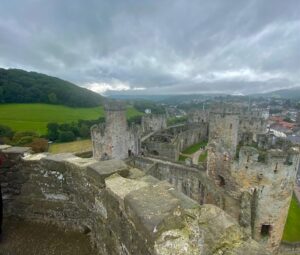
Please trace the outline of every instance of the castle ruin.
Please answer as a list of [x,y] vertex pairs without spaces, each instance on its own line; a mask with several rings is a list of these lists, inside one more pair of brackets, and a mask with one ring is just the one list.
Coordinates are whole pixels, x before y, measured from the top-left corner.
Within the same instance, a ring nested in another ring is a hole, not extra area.
[[161,114],[147,114],[143,116],[142,115],[142,120],[141,122],[143,134],[144,133],[154,132],[165,129],[167,128],[167,120],[165,115]]
[[105,123],[95,125],[91,127],[91,135],[93,150],[93,157],[98,160],[117,159],[125,159],[133,155],[138,155],[140,148],[140,138],[139,131],[138,127],[134,126],[128,127],[126,116],[126,108],[124,103],[118,102],[111,102],[105,104]]
[[[235,213],[241,225],[251,230],[254,239],[264,244],[269,250],[274,251],[278,249],[282,236],[290,202],[292,196],[295,179],[299,163],[299,151],[292,147],[287,149],[279,148],[270,143],[267,150],[257,141],[267,135],[265,121],[262,116],[248,112],[239,112],[227,111],[223,109],[222,111],[214,111],[210,112],[210,142],[208,150],[207,169],[207,175],[233,199],[237,199],[241,201],[241,206],[239,211],[230,213]],[[225,205],[224,209],[230,211]]]
[[[106,106],[106,124],[92,127],[92,135],[94,155],[94,159],[122,159],[129,158],[126,162],[131,167],[142,170],[144,174],[148,174],[161,181],[168,181],[180,194],[182,193],[200,205],[213,204],[223,210],[236,220],[245,232],[274,254],[278,251],[280,244],[291,198],[299,162],[299,151],[293,147],[277,143],[267,131],[265,114],[261,111],[227,105],[217,105],[207,110],[190,115],[188,123],[169,127],[165,127],[165,121],[163,117],[147,116],[143,118],[142,127],[134,127],[138,132],[127,126],[124,106],[119,104]],[[209,142],[207,148],[207,158],[205,163],[200,165],[188,165],[178,162],[179,153],[190,146],[205,140]]]

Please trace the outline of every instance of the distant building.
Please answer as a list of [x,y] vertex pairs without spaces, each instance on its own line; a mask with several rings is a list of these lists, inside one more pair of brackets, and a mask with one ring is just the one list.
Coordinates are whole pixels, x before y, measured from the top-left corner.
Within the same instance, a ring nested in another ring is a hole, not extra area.
[[147,114],[151,114],[151,109],[145,109],[145,113]]

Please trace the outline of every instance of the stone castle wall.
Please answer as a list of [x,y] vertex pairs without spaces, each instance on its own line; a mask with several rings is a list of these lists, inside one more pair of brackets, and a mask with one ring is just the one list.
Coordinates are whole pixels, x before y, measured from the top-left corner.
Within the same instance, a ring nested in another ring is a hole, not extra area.
[[236,149],[238,142],[239,119],[240,118],[236,115],[232,114],[219,114],[211,113],[210,115],[209,126],[209,141],[215,140],[219,142],[222,142],[222,146],[228,148],[228,152],[232,155],[235,155]]
[[159,114],[147,114],[142,116],[142,130],[144,133],[153,132],[165,129],[167,128],[167,119],[165,115]]
[[105,107],[105,124],[95,125],[91,127],[91,135],[93,147],[93,157],[98,160],[109,159],[124,159],[131,155],[137,155],[140,149],[139,134],[140,131],[135,127],[128,128],[127,121],[125,111],[126,109],[124,105],[120,104],[107,104]]
[[250,196],[244,203],[245,206],[251,207],[251,212],[241,210],[240,224],[246,227],[251,227],[251,231],[254,239],[262,243],[270,250],[275,251],[279,248],[282,236],[294,185],[295,178],[299,163],[299,158],[296,151],[283,152],[282,150],[269,150],[265,157],[265,162],[260,162],[258,150],[252,147],[241,147],[238,159],[231,158],[226,155],[226,149],[212,143],[209,148],[207,164],[207,170],[210,178],[226,192],[231,197],[237,199],[247,192]]
[[[256,149],[247,147],[242,147],[239,156],[239,160],[234,162],[232,168],[232,178],[236,180],[240,185],[240,189],[249,190],[256,193],[256,208],[252,228],[253,237],[254,239],[263,243],[272,250],[278,249],[282,237],[290,203],[292,197],[293,189],[298,168],[299,162],[299,157],[296,151],[290,150],[292,151],[285,152],[281,150],[270,150],[266,157],[266,162],[258,162],[259,153]],[[269,226],[269,233],[266,235],[262,233],[263,225]]]
[[207,110],[195,110],[190,112],[189,111],[188,118],[188,122],[191,123],[208,123],[209,121],[209,111]]
[[200,123],[196,125],[189,125],[188,127],[184,125],[181,126],[171,127],[166,130],[162,133],[155,134],[151,137],[146,140],[142,143],[143,148],[145,148],[146,154],[157,156],[173,161],[177,161],[179,157],[180,152],[194,144],[204,141],[208,139],[208,127],[207,123]]
[[176,192],[170,184],[146,175],[136,169],[130,168],[122,161],[116,160],[100,161],[79,158],[71,154],[60,154],[56,155],[40,154],[30,155],[29,150],[18,148],[1,148],[0,153],[4,160],[0,170],[0,178],[3,191],[5,216],[17,216],[28,219],[54,223],[61,227],[79,229],[89,234],[99,254],[124,254],[128,255],[143,254],[196,254],[254,254],[258,255],[268,254],[259,244],[254,241],[237,225],[236,221],[220,209],[212,205],[205,205],[201,206],[181,193]]
[[257,137],[259,134],[263,134],[266,133],[267,127],[267,123],[265,119],[261,117],[255,117],[246,115],[244,116],[242,115],[238,118],[240,119],[238,137],[240,138],[237,140],[242,141],[243,139],[243,134],[246,133],[250,134],[250,137],[251,141],[257,142]]
[[[204,204],[213,204],[224,210],[233,217],[238,220],[240,219],[241,207],[242,200],[241,199],[241,194],[235,198],[225,193],[223,188],[219,187],[212,179],[207,176],[205,168],[197,168],[188,166],[173,162],[165,161],[159,159],[151,158],[139,157],[134,159],[131,163],[134,167],[141,169],[148,174],[158,179],[167,181],[173,185],[178,191],[183,193],[201,205]],[[243,209],[248,211],[249,215],[251,212],[251,208],[249,207]],[[250,218],[247,227],[250,228]],[[248,199],[252,200],[252,196]]]

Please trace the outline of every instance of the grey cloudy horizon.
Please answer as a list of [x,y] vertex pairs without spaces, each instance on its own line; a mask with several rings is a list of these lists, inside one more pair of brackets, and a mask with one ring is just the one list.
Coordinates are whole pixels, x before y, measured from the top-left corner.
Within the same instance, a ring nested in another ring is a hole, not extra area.
[[48,0],[2,0],[0,7],[0,68],[17,68],[40,72],[67,80],[102,94],[111,92],[133,94],[180,94],[213,93],[248,94],[300,86],[300,0],[251,0],[247,1],[235,0],[214,0],[210,1],[198,0],[139,0],[86,0]]

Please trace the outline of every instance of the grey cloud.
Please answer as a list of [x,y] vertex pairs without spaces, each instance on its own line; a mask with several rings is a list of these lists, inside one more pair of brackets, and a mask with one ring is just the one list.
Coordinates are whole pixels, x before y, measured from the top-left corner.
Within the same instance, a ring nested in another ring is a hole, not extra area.
[[0,15],[0,66],[21,68],[38,71],[63,78],[84,86],[88,84],[108,84],[112,87],[116,81],[132,88],[146,88],[134,93],[198,93],[205,92],[250,93],[300,85],[300,13],[300,0],[269,0],[263,1],[217,0],[213,1],[187,0],[146,0],[142,1],[126,0],[91,0],[87,1],[75,0],[53,0],[49,1],[37,0],[5,0],[1,2]]

